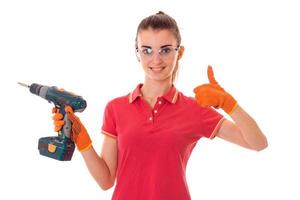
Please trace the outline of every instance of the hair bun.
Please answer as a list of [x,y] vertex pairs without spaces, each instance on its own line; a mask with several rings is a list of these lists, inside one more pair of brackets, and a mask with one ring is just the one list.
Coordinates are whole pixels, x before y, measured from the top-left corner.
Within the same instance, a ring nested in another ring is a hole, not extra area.
[[161,11],[160,11],[155,14],[157,15],[165,15],[165,13]]

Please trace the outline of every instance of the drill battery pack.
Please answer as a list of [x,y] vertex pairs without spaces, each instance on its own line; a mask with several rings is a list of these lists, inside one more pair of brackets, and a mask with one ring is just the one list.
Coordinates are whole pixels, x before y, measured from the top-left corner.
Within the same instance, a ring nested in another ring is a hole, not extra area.
[[39,139],[38,148],[41,155],[49,157],[57,160],[64,161],[70,161],[72,157],[75,148],[75,144],[68,138],[56,137],[44,137]]

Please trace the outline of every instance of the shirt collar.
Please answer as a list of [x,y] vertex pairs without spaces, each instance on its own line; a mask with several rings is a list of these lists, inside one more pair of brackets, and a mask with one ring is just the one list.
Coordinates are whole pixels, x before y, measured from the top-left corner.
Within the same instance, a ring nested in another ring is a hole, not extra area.
[[136,100],[137,97],[141,97],[142,96],[141,92],[141,88],[143,84],[139,83],[141,84],[138,84],[136,88],[129,94],[129,103],[131,103]]
[[[161,97],[173,104],[175,104],[177,100],[178,94],[178,90],[174,87],[176,86],[172,85],[171,89],[170,89]],[[131,103],[135,101],[138,97],[142,97],[141,88],[144,85],[140,83],[141,84],[138,84],[136,88],[129,94],[129,103]]]

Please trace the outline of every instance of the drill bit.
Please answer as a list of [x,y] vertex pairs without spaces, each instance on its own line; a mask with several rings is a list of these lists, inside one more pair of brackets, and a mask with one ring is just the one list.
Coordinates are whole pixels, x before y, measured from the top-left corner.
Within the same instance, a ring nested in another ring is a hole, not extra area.
[[18,82],[18,84],[24,87],[30,88],[30,86],[24,83]]

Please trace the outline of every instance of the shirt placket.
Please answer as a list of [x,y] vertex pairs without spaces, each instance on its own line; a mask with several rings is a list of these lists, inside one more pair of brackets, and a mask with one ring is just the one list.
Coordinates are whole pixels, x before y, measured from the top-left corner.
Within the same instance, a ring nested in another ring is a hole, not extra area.
[[148,121],[153,124],[155,123],[158,115],[159,114],[162,107],[164,103],[163,99],[162,98],[158,98],[156,103],[155,104],[153,108],[149,114]]

